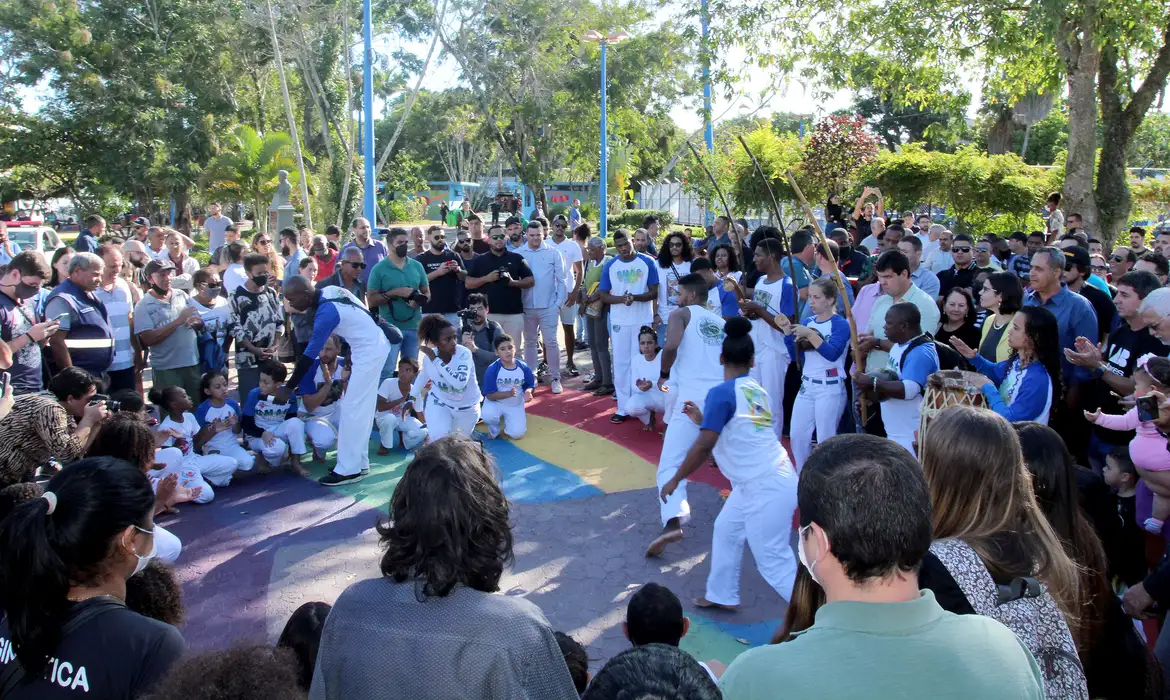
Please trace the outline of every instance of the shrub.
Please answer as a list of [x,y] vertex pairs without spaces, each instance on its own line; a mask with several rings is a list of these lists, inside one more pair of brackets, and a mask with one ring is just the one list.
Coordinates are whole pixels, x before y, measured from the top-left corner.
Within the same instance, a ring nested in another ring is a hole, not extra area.
[[385,211],[389,222],[393,223],[423,220],[426,209],[426,202],[420,198],[399,197],[385,203]]
[[662,210],[631,209],[609,212],[608,227],[612,229],[623,227],[633,230],[641,227],[646,216],[654,215],[659,218],[661,231],[669,228],[673,222],[673,217],[670,212]]

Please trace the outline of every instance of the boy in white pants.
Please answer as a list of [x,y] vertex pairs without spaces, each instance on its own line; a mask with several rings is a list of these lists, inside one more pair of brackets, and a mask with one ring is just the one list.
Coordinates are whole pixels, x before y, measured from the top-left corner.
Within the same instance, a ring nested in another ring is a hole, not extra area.
[[339,356],[342,341],[333,334],[325,343],[318,357],[300,382],[297,389],[302,409],[300,416],[304,421],[305,433],[312,445],[314,461],[323,461],[326,452],[334,447],[337,441],[339,414],[337,402],[341,399],[350,375],[350,368],[346,366],[346,359]]
[[[228,388],[228,379],[225,372],[214,370],[203,375],[201,382],[201,389],[204,399],[196,409],[195,416],[201,428],[212,424],[216,428],[216,432],[204,445],[204,454],[219,454],[236,460],[238,470],[246,471],[253,469],[255,457],[238,442],[241,431],[242,412],[238,403],[227,396]],[[225,423],[230,430],[219,429]]]
[[[531,399],[535,385],[535,378],[528,365],[515,359],[515,347],[513,339],[505,333],[495,337],[494,344],[498,359],[490,365],[485,372],[483,393],[485,397],[480,416],[489,429],[489,437],[495,440],[502,432],[511,439],[520,439],[525,435],[527,427],[525,404]],[[501,432],[501,420],[504,426]]]
[[398,376],[385,378],[379,388],[375,421],[379,434],[380,445],[377,454],[386,455],[395,445],[397,436],[400,435],[403,449],[409,451],[414,449],[426,440],[427,430],[421,421],[416,417],[412,402],[411,388],[419,372],[419,363],[413,358],[401,358],[398,363]]
[[260,375],[258,387],[251,390],[243,406],[243,429],[249,448],[259,453],[258,471],[267,471],[269,464],[280,464],[291,451],[290,468],[300,476],[307,476],[308,472],[301,465],[299,456],[306,452],[304,424],[297,415],[297,400],[295,396],[283,403],[277,402],[275,395],[288,374],[284,365],[274,360],[263,360],[259,366]]

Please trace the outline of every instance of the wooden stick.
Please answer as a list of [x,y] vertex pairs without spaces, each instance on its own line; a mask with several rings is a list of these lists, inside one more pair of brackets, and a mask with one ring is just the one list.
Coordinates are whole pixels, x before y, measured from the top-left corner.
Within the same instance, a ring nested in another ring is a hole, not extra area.
[[[832,276],[839,292],[842,296],[846,317],[850,328],[850,343],[855,365],[864,371],[865,367],[864,360],[860,347],[857,325],[852,312],[852,307],[845,289],[840,272]],[[812,226],[815,235],[828,257],[832,260],[836,269],[837,263],[829,246],[827,246],[825,237],[812,209],[800,188],[792,171],[788,170],[785,175]],[[859,395],[863,427],[868,421],[868,402],[863,391]]]
[[719,197],[724,210],[727,217],[730,221],[730,225],[734,227],[734,219],[730,208],[722,190],[711,172],[704,164],[700,153],[694,145],[688,139],[687,144],[702,169],[709,179]]
[[[793,307],[799,306],[799,290],[796,286],[792,256],[792,252],[777,200],[769,181],[752,151],[741,134],[738,139],[751,160],[756,173],[764,185],[772,202],[772,206],[778,222],[784,248],[788,255],[789,278],[793,280],[795,298]],[[793,324],[799,323],[799,310],[794,307],[794,314],[790,319]]]

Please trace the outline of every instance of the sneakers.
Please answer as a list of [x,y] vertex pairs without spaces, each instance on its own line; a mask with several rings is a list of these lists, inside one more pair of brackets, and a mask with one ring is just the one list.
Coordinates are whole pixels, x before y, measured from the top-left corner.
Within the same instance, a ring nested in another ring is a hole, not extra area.
[[593,391],[598,389],[602,387],[602,382],[598,379],[590,379],[583,385],[582,389],[586,391]]
[[553,379],[551,383],[551,393],[556,394],[560,394],[564,391],[560,379]]
[[625,422],[628,418],[628,416],[615,413],[610,419],[610,422],[614,424],[620,424]]
[[567,366],[562,372],[569,377],[574,378],[579,377],[580,373],[578,369],[574,366]]
[[597,389],[592,392],[594,396],[598,396],[599,397],[613,395],[615,394],[615,387],[612,385],[602,385]]
[[318,480],[321,485],[332,487],[359,482],[369,475],[369,470],[366,469],[354,475],[341,475],[332,470],[327,474]]

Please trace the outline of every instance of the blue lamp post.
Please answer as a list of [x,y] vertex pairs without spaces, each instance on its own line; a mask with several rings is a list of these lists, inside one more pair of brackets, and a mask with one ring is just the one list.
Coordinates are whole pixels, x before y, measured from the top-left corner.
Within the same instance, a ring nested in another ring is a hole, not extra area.
[[609,44],[617,44],[629,37],[626,33],[620,31],[606,36],[595,30],[589,30],[582,35],[583,40],[600,44],[601,57],[600,100],[600,199],[599,236],[603,239],[607,237],[608,181],[607,93],[607,48]]
[[373,60],[374,56],[372,46],[372,0],[363,0],[363,37],[364,47],[363,86],[364,136],[363,140],[364,180],[363,212],[371,227],[376,227],[376,197],[373,106]]

